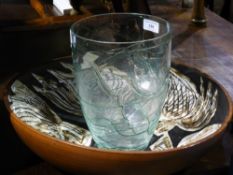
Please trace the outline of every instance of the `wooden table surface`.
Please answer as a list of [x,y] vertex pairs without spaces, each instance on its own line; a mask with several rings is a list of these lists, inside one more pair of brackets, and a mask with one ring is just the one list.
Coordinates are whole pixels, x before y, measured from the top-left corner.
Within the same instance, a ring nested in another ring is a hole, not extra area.
[[[174,3],[161,5],[155,4],[155,2],[151,0],[150,3],[150,7],[153,15],[159,16],[166,19],[171,23],[173,38],[172,60],[176,62],[181,62],[188,65],[193,66],[210,75],[222,85],[229,93],[229,94],[233,100],[233,25],[210,11],[206,9],[207,27],[204,28],[196,27],[190,24],[191,14],[191,9],[182,9],[174,0]],[[9,148],[0,152],[0,153],[7,157],[4,158],[5,162],[0,169],[4,170],[4,168],[13,169],[16,175],[21,175],[34,174],[47,175],[51,174],[58,175],[65,175],[66,173],[62,172],[43,161],[25,148],[15,134],[9,123],[7,116],[0,117],[0,137],[7,140],[12,145],[8,147],[7,143],[2,145]],[[226,174],[232,172],[233,166],[231,158],[233,154],[233,137],[229,128],[222,141],[220,141],[205,155],[188,169],[176,174],[192,175],[205,174]],[[4,89],[7,76],[2,78],[0,88],[0,89]],[[3,105],[0,105],[4,115],[7,115]],[[5,132],[12,132],[6,136]],[[25,151],[26,154],[21,152],[20,149]],[[9,149],[11,153],[6,153]],[[3,130],[1,126],[4,125]],[[0,148],[2,144],[0,141]]]

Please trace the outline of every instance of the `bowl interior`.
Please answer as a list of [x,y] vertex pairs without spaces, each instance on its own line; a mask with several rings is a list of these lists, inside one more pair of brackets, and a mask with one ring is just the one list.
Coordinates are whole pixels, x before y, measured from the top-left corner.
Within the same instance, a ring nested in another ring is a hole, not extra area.
[[[73,77],[71,58],[64,58],[42,67],[37,68],[30,72],[20,75],[13,79],[9,85],[7,94],[6,103],[9,107],[23,122],[44,134],[48,135],[60,140],[76,145],[80,145],[88,148],[96,146],[89,133],[77,99],[71,86]],[[194,112],[190,117],[182,118],[178,116],[170,115],[174,119],[161,121],[146,151],[170,151],[195,145],[207,141],[209,137],[213,137],[213,135],[221,133],[226,127],[231,117],[231,108],[229,98],[224,89],[208,76],[195,69],[179,64],[174,64],[171,66],[180,72],[175,74],[183,81],[183,84],[188,83],[186,90],[194,87],[198,96],[196,102],[199,98],[203,100]],[[176,99],[179,98],[177,103],[181,103],[181,107],[187,105],[185,101],[191,101],[196,95],[189,95],[187,99],[179,97],[184,96],[182,91],[180,94],[176,83],[177,92],[174,92]],[[51,116],[55,113],[64,124],[62,134],[55,131],[54,127],[58,121]],[[39,109],[39,114],[32,112]],[[187,108],[183,107],[185,112],[187,112]]]

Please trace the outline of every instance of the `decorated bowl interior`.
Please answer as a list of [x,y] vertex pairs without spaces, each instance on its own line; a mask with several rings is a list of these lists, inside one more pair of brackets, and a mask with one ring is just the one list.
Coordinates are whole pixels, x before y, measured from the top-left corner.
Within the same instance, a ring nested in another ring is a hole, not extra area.
[[[67,142],[88,147],[96,147],[96,146],[83,118],[81,108],[72,83],[74,77],[72,63],[70,58],[65,58],[52,63],[16,77],[11,83],[9,87],[7,96],[10,108],[20,120],[42,133]],[[174,64],[170,72],[170,86],[169,91],[158,126],[154,132],[154,135],[148,147],[145,151],[164,151],[196,144],[203,139],[218,131],[223,125],[224,121],[228,120],[226,118],[229,106],[221,104],[225,97],[222,93],[224,93],[216,83],[208,77],[189,67]]]

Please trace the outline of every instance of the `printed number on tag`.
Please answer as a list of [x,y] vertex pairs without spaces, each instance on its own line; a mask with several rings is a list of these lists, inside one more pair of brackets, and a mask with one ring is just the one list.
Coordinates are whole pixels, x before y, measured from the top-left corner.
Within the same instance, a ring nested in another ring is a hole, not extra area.
[[146,30],[156,33],[159,33],[159,23],[148,19],[144,19],[143,22],[143,29]]

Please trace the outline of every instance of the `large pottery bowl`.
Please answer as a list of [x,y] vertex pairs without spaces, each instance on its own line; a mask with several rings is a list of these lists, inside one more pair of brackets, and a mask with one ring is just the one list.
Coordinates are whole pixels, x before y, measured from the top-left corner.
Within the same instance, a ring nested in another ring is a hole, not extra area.
[[[137,175],[158,174],[170,174],[186,167],[192,164],[196,160],[221,138],[231,119],[232,113],[232,108],[229,96],[223,87],[220,85],[209,76],[195,69],[181,65],[173,65],[180,73],[175,74],[180,78],[181,84],[184,79],[183,85],[188,81],[192,82],[189,89],[196,88],[200,98],[203,100],[197,112],[192,114],[190,123],[180,117],[170,120],[158,129],[155,134],[147,151],[131,151],[109,150],[96,148],[86,127],[85,122],[82,117],[73,114],[72,109],[65,111],[66,105],[75,107],[74,102],[65,104],[68,99],[75,99],[66,97],[62,100],[55,96],[60,93],[60,97],[73,90],[66,86],[69,82],[69,78],[72,79],[72,71],[70,58],[67,59],[58,60],[49,65],[35,69],[31,72],[16,77],[11,81],[5,94],[5,104],[8,110],[12,124],[19,136],[28,147],[43,159],[59,168],[69,172],[88,174],[117,174],[121,175],[128,174]],[[60,123],[49,119],[42,119],[57,114],[61,119]],[[177,92],[174,96],[185,94],[185,92],[178,93],[183,88],[176,88]],[[198,117],[198,111],[202,114],[197,121],[193,116]],[[38,118],[34,119],[32,115],[36,115],[42,111]],[[61,123],[65,123],[66,126],[59,129]],[[49,131],[49,127],[54,128]],[[78,139],[79,134],[82,136]],[[177,98],[172,99],[177,101]],[[69,129],[73,130],[70,133]],[[72,133],[74,131],[79,133]],[[193,98],[189,98],[187,101]],[[33,107],[33,110],[29,110]]]

